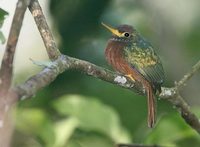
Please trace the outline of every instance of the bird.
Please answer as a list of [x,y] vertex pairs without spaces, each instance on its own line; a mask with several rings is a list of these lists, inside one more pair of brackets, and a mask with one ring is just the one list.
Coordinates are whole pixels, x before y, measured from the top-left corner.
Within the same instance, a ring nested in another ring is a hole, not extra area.
[[146,40],[133,26],[125,24],[116,27],[112,27],[102,22],[102,25],[112,33],[111,37],[108,41],[107,45],[105,49],[105,56],[107,61],[115,70],[131,80],[138,82],[142,85],[147,96],[147,106],[148,112],[147,119],[148,127],[153,128],[156,122],[156,100],[155,95],[161,93],[161,86],[165,79],[164,69],[163,68],[160,57],[157,54],[154,48],[149,41]]

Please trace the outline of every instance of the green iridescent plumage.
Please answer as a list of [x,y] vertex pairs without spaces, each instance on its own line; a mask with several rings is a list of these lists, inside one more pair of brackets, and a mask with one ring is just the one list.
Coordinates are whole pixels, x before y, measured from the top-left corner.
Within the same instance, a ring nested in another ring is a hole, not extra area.
[[151,44],[149,43],[143,38],[138,34],[137,34],[135,38],[127,44],[124,48],[124,54],[125,58],[127,61],[132,67],[137,69],[148,81],[152,82],[155,87],[156,88],[160,88],[156,86],[160,86],[163,83],[164,79],[164,72],[160,59],[155,52]]

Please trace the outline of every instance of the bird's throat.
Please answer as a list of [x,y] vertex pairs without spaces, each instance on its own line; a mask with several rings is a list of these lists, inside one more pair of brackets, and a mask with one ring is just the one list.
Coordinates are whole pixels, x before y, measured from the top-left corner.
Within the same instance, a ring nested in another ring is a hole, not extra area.
[[121,72],[122,73],[124,73],[125,67],[123,66],[127,65],[127,64],[124,58],[124,46],[128,45],[127,44],[127,42],[117,41],[113,41],[112,38],[109,42],[105,51],[105,55],[108,62],[114,69]]

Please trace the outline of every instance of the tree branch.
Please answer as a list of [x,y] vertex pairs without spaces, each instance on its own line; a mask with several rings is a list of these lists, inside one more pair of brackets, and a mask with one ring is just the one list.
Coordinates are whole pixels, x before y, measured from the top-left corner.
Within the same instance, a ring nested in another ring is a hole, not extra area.
[[[17,4],[16,5],[15,11],[11,26],[9,35],[2,62],[1,61],[0,78],[0,142],[1,146],[2,146],[6,147],[10,145],[10,140],[12,135],[13,129],[13,124],[11,118],[9,108],[10,110],[10,103],[7,102],[13,99],[9,97],[8,96],[8,92],[10,88],[12,82],[13,72],[13,61],[17,44],[23,21],[25,12],[27,7],[30,2],[30,0],[18,0]],[[13,92],[12,96],[16,95]]]
[[72,69],[80,71],[90,76],[92,76],[103,80],[111,83],[119,85],[122,87],[127,88],[140,93],[144,93],[144,91],[140,83],[133,82],[125,77],[103,68],[95,65],[89,62],[78,59],[63,55],[61,55],[58,59],[53,62],[52,63],[49,67],[45,67],[41,72],[35,75],[28,79],[25,83],[18,86],[13,89],[18,93],[18,98],[21,99],[29,98],[34,95],[37,91],[51,83],[58,75],[67,70]]
[[[140,83],[136,81],[134,82],[123,76],[103,68],[95,65],[89,62],[78,59],[63,55],[61,55],[56,61],[52,62],[51,66],[44,68],[41,72],[30,78],[23,84],[20,85],[14,88],[14,91],[18,94],[17,98],[22,99],[30,98],[32,96],[36,94],[36,92],[49,84],[61,73],[67,70],[71,69],[80,71],[88,75],[116,85],[118,85],[124,88],[129,89],[142,95],[146,95],[145,91],[143,87]],[[189,107],[188,105],[180,95],[176,88],[176,87],[169,88],[165,87],[162,87],[162,91],[159,97],[163,99],[168,100],[172,105],[177,107],[177,108],[181,113],[182,118],[186,121],[186,123],[196,130],[199,134],[200,132],[200,124],[198,118],[195,114],[191,112]]]
[[33,16],[39,31],[41,36],[42,36],[43,41],[47,51],[49,57],[52,61],[57,59],[61,54],[59,50],[58,50],[52,34],[47,23],[44,15],[41,8],[39,3],[38,0],[32,0],[29,6],[28,5],[30,12],[31,12]]
[[176,87],[177,89],[181,89],[190,78],[199,70],[200,70],[200,61],[199,61],[192,67],[191,71],[190,71],[186,74],[184,76],[180,81],[176,83]]
[[5,95],[5,94],[10,87],[12,79],[13,67],[13,61],[15,53],[16,47],[18,40],[18,39],[22,25],[23,20],[26,9],[29,3],[29,1],[27,0],[18,0],[16,7],[15,12],[12,23],[8,39],[5,51],[2,62],[0,72],[0,97],[4,97]]
[[180,109],[181,115],[183,117],[187,124],[188,124],[199,133],[200,133],[200,125],[199,118],[196,117],[194,113],[192,113],[189,106],[184,100],[181,95],[178,95],[177,97],[177,101],[178,99],[180,103],[176,103],[178,104],[176,105],[175,106]]

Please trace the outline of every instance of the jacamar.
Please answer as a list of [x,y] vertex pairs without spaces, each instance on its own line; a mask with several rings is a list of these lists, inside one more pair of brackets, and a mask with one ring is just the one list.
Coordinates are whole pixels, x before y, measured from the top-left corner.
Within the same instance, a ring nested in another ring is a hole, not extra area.
[[112,31],[112,36],[109,40],[107,46],[105,50],[105,55],[108,62],[115,70],[121,73],[129,78],[134,81],[140,82],[144,88],[147,96],[148,110],[148,126],[152,128],[154,126],[156,117],[155,95],[157,92],[161,92],[161,86],[164,80],[164,72],[162,64],[160,59],[156,53],[152,45],[141,36],[136,30],[136,29],[129,25],[121,25],[115,28],[109,26],[103,23],[101,24],[107,28],[111,33]]

